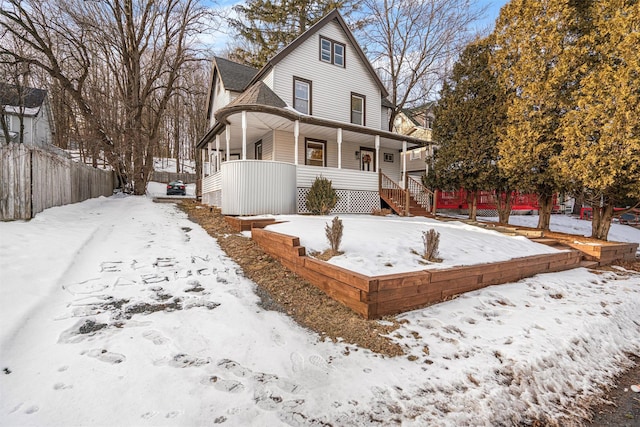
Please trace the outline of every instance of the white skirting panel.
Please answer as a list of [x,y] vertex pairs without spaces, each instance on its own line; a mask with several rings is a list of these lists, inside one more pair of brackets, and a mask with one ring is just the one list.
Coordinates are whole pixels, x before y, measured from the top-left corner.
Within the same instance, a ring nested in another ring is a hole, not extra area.
[[296,165],[280,162],[253,160],[225,161],[221,166],[222,178],[222,214],[227,215],[289,214],[296,213]]

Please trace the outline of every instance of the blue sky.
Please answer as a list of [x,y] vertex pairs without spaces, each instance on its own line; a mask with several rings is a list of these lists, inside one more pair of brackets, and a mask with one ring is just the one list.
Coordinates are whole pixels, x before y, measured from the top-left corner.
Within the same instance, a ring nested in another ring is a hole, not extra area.
[[[485,18],[478,22],[476,26],[477,30],[492,28],[499,14],[501,7],[509,1],[507,0],[476,0],[471,2],[478,8],[485,6],[487,7]],[[227,35],[218,33],[217,34],[206,37],[217,52],[225,47],[227,39]],[[203,0],[204,4],[217,8],[230,8],[234,5],[243,1],[244,0]]]

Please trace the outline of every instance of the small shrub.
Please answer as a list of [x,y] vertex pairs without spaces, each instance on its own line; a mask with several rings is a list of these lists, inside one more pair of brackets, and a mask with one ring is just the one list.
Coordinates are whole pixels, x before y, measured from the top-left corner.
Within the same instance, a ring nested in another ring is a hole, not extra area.
[[335,190],[333,189],[331,181],[319,175],[315,180],[306,198],[306,207],[313,215],[327,215],[336,205],[338,201],[338,197]]
[[327,224],[325,226],[325,232],[331,248],[332,255],[339,254],[339,247],[342,239],[343,233],[343,225],[341,220],[337,216],[333,218],[331,225]]
[[372,211],[372,215],[377,216],[386,216],[391,214],[391,210],[389,209],[383,208],[381,209],[373,209]]
[[422,256],[425,260],[432,262],[438,262],[443,261],[438,257],[439,253],[439,249],[440,233],[433,229],[427,231],[423,231],[422,235],[424,246],[424,252]]

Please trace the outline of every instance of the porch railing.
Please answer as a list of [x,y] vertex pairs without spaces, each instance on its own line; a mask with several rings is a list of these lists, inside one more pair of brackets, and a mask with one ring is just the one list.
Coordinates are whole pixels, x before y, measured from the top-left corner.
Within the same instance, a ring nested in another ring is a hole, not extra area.
[[423,184],[411,176],[408,176],[408,189],[411,196],[418,204],[427,211],[431,211],[432,204],[433,198],[433,192],[428,189],[422,185]]
[[405,190],[389,177],[380,171],[379,174],[379,193],[383,200],[392,207],[392,209],[402,215],[408,215],[410,203],[409,192]]

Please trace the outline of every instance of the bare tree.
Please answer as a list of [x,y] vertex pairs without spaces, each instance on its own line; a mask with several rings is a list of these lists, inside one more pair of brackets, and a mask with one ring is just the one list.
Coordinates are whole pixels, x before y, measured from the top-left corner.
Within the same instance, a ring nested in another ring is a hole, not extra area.
[[6,62],[39,67],[47,72],[74,101],[76,111],[82,118],[82,125],[93,140],[97,140],[108,161],[123,179],[131,183],[134,194],[144,194],[153,168],[153,161],[168,103],[175,91],[181,68],[196,58],[195,39],[208,21],[211,11],[201,6],[197,0],[107,0],[90,2],[79,0],[4,0],[0,12],[0,31],[21,38],[32,53],[27,56],[2,45],[0,52]]
[[447,67],[471,38],[469,26],[483,14],[485,9],[472,6],[473,2],[469,0],[363,0],[363,10],[369,13],[361,35],[367,42],[368,54],[389,92],[390,101],[397,107],[392,113],[389,124],[390,129],[398,112],[406,106],[424,103],[435,96]]

